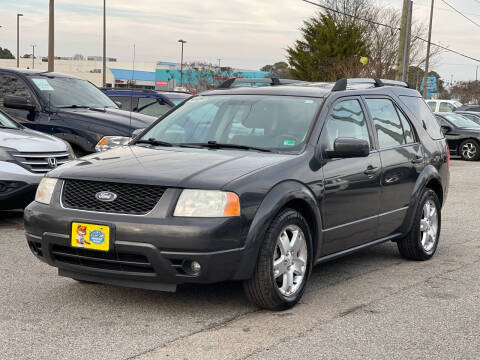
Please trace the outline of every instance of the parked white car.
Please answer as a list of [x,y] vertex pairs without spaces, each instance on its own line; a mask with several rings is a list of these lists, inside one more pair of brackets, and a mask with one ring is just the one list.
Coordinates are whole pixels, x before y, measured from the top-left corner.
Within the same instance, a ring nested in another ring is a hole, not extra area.
[[462,106],[463,104],[457,101],[453,100],[428,100],[427,103],[433,112],[453,112],[458,108]]
[[26,128],[16,122],[4,112],[0,111],[0,210],[22,208],[29,204],[34,199],[36,190],[40,181],[47,172],[73,159],[74,155],[71,146],[61,139]]

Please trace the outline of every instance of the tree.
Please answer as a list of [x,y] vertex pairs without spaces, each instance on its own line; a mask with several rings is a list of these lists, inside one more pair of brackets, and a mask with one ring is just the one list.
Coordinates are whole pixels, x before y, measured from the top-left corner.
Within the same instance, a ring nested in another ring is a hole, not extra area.
[[238,73],[234,72],[232,68],[228,67],[219,67],[210,63],[195,62],[184,64],[183,76],[184,86],[189,90],[197,93],[204,90],[214,88],[226,80],[233,77],[237,77]]
[[266,65],[259,70],[261,71],[268,72],[272,75],[280,78],[287,79],[291,79],[291,70],[286,62],[282,61],[276,63],[272,65]]
[[0,59],[15,59],[15,58],[11,52],[6,48],[2,49],[2,47],[0,47]]
[[314,81],[334,81],[343,75],[345,69],[350,67],[346,64],[350,65],[359,64],[355,66],[355,72],[359,72],[361,69],[359,60],[361,56],[369,56],[370,52],[369,46],[365,40],[364,36],[365,26],[357,23],[339,22],[330,14],[319,14],[318,16],[305,21],[301,31],[303,38],[302,40],[297,40],[293,46],[287,49],[288,59],[293,77],[299,80]]
[[464,82],[455,83],[457,84],[451,88],[450,92],[451,96],[456,98],[461,97],[461,102],[467,104],[467,103],[474,104],[480,104],[480,81],[468,81]]

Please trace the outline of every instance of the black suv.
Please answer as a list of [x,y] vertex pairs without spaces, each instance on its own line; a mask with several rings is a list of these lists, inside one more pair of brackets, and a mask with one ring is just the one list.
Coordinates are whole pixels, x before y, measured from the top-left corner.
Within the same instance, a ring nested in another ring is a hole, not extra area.
[[403,258],[426,261],[435,253],[440,235],[442,207],[446,199],[449,180],[449,154],[445,138],[430,110],[418,92],[401,83],[376,80],[342,80],[334,84],[309,84],[251,87],[214,90],[188,100],[147,129],[129,146],[76,160],[49,173],[40,186],[35,201],[25,210],[25,228],[29,247],[39,259],[59,268],[59,274],[76,280],[169,291],[184,283],[209,283],[242,279],[247,296],[262,308],[280,310],[293,306],[302,295],[313,266],[386,241],[396,241]]
[[151,125],[157,118],[150,116],[120,110],[112,100],[90,82],[67,75],[36,70],[31,70],[7,68],[0,68],[0,108],[29,128],[56,136],[70,143],[75,152],[78,156],[97,151],[102,151],[128,143],[134,131]]

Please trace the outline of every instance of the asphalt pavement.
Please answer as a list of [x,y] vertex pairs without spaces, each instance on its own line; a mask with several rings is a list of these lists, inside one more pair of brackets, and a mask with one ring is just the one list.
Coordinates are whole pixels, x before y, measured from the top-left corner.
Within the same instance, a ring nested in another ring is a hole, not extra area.
[[78,283],[74,280],[58,277],[55,269],[39,261],[30,253],[24,237],[21,212],[0,212],[0,359],[303,359],[480,359],[480,242],[479,238],[480,222],[480,163],[469,163],[457,160],[452,162],[452,175],[449,198],[443,210],[442,236],[436,256],[428,262],[414,262],[401,259],[394,243],[383,244],[315,268],[302,301],[293,309],[279,313],[260,310],[246,301],[240,284],[235,282],[206,286],[182,286],[173,294],[100,285]]

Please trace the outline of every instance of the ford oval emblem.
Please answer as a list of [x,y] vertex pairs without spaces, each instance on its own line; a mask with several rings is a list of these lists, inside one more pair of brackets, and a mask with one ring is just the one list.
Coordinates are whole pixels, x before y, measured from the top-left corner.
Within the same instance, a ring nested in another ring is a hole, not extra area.
[[95,198],[100,201],[105,202],[112,202],[116,200],[118,196],[114,193],[109,191],[102,191],[95,194]]

